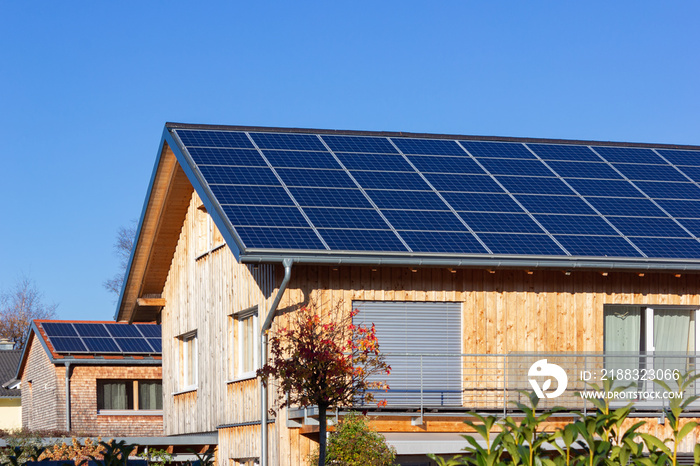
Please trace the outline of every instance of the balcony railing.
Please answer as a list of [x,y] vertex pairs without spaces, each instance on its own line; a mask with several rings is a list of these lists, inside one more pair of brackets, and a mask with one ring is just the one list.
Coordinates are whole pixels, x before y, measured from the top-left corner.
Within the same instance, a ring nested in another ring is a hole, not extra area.
[[[669,396],[664,388],[653,379],[660,379],[672,389],[677,390],[677,377],[696,370],[700,354],[656,353],[530,353],[508,354],[449,354],[385,353],[386,360],[392,367],[391,375],[377,380],[386,380],[391,388],[387,392],[378,391],[374,397],[387,400],[387,410],[455,411],[477,410],[507,413],[517,411],[516,402],[527,403],[527,394],[539,388],[542,395],[538,405],[542,409],[557,407],[586,412],[595,406],[586,397],[608,397],[614,407],[632,402],[637,412],[657,412],[669,404]],[[602,388],[606,378],[611,379],[614,387],[627,387],[622,392],[596,393],[595,384]],[[684,397],[700,394],[700,383],[693,383],[685,392]],[[700,411],[700,402],[691,405],[690,410]],[[561,382],[566,388],[558,391]],[[566,382],[561,375],[566,373]]]

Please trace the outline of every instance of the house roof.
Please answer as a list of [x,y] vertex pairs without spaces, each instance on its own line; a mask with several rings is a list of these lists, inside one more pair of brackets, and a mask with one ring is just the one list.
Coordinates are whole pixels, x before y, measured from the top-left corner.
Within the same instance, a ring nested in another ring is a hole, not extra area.
[[700,146],[399,133],[198,125],[167,123],[118,309],[118,318],[132,317],[137,298],[161,291],[192,191],[196,191],[236,258],[242,262],[280,262],[286,257],[298,263],[479,267],[564,268],[700,271]]
[[20,397],[21,390],[17,389],[12,389],[2,388],[2,385],[12,380],[15,376],[21,356],[21,350],[2,350],[0,353],[0,398],[11,398]]

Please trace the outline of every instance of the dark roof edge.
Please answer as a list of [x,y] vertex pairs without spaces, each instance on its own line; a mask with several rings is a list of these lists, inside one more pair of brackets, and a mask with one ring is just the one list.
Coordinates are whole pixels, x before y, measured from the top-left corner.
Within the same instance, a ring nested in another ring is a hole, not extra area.
[[392,137],[405,137],[431,139],[446,139],[530,143],[567,144],[584,145],[636,147],[641,148],[657,148],[691,150],[700,150],[700,146],[692,145],[680,145],[660,143],[633,143],[613,141],[578,140],[490,136],[458,135],[444,134],[378,131],[343,130],[271,127],[223,125],[192,124],[168,122],[164,125],[170,129],[213,130],[245,131],[256,132],[310,133],[315,134],[329,134],[359,136]]

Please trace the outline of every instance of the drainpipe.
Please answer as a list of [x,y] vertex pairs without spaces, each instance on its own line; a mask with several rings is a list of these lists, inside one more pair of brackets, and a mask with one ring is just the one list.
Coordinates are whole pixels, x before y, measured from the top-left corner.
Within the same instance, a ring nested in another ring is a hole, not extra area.
[[65,405],[66,413],[66,429],[69,433],[71,429],[70,400],[70,377],[71,363],[67,361],[65,364],[65,381],[66,407]]
[[[277,312],[277,308],[290,279],[293,260],[288,258],[283,259],[284,273],[284,277],[261,329],[260,342],[261,368],[267,361],[268,353],[267,355],[268,338],[267,333]],[[268,419],[267,394],[267,382],[266,378],[261,378],[261,398],[260,402],[261,410],[261,443],[260,466],[268,466],[268,446],[267,423]]]

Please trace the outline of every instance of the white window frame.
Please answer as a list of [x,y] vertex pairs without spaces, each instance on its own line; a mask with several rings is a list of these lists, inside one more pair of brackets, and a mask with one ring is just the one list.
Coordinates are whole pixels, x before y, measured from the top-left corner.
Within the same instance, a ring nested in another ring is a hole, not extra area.
[[[256,377],[256,371],[259,366],[259,345],[257,344],[258,316],[258,305],[252,307],[233,314],[234,323],[236,331],[233,337],[234,358],[235,362],[234,380],[239,380],[252,378]],[[252,370],[246,371],[243,370],[245,360],[248,352],[244,346],[246,341],[243,337],[245,330],[245,325],[244,321],[252,318],[252,334],[249,341],[252,347],[253,355],[253,365]]]
[[[181,377],[182,377],[180,385],[181,391],[188,391],[197,389],[198,379],[198,343],[197,332],[193,331],[182,335],[179,337],[181,348]],[[189,341],[192,341],[192,349],[193,355],[192,359],[193,363],[193,367],[189,367]],[[192,383],[188,385],[188,374],[191,368],[192,379]]]

